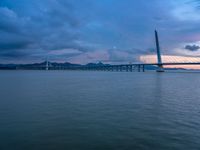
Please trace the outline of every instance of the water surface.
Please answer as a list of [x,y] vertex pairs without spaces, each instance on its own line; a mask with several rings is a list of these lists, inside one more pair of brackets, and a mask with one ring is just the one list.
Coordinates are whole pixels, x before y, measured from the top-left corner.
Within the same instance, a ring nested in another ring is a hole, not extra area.
[[3,150],[97,150],[132,150],[130,149],[153,150],[200,150],[200,73],[157,73],[153,72],[137,73],[116,72],[58,71],[0,71],[0,149]]

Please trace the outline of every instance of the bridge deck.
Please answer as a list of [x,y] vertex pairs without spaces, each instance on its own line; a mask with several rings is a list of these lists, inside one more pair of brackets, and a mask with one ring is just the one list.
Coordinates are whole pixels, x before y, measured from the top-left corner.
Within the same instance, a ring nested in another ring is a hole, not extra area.
[[161,65],[165,66],[166,65],[200,65],[200,62],[187,62],[189,63],[184,62],[182,63],[159,63],[161,64],[157,63],[142,63],[128,64],[114,65],[109,65],[112,66],[130,66],[133,65],[131,66],[138,65],[157,65],[155,66]]

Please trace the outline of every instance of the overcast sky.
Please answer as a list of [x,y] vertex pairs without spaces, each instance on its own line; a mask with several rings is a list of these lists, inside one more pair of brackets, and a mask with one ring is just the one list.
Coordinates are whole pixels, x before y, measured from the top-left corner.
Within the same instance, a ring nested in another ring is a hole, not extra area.
[[132,62],[137,61],[138,56],[150,54],[155,54],[154,31],[156,28],[159,33],[161,47],[163,55],[200,56],[200,0],[0,0],[0,63],[22,63],[43,61],[47,58],[53,61],[63,62],[84,63],[101,61],[106,62]]

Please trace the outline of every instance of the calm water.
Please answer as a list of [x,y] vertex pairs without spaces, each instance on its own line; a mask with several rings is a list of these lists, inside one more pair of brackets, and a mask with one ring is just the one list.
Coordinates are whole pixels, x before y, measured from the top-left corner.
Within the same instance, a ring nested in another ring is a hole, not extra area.
[[0,150],[101,150],[131,150],[135,149],[148,150],[200,150],[200,73],[157,73],[153,72],[139,73],[101,72],[39,71],[0,71]]

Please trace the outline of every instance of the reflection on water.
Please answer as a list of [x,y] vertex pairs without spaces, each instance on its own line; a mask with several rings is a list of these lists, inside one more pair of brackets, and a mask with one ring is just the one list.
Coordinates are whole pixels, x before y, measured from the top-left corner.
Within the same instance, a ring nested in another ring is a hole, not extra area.
[[27,149],[32,150],[55,149],[64,150],[68,149],[72,150],[105,149],[114,150],[119,149],[123,150],[128,149],[179,149],[183,150],[200,149],[200,121],[199,117],[200,99],[200,74],[196,73],[162,73],[148,72],[142,73],[98,72],[42,71],[0,71],[0,93],[1,97],[0,102],[0,150]]

